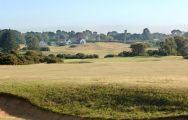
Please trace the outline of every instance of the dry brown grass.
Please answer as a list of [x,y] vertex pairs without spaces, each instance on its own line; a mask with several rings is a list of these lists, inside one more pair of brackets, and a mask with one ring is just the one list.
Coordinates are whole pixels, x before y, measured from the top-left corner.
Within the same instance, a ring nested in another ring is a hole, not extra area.
[[188,61],[178,57],[147,58],[141,57],[142,58],[117,58],[92,60],[92,63],[76,64],[77,63],[72,64],[67,61],[63,64],[52,64],[50,65],[44,64],[21,66],[0,66],[0,92],[2,92],[14,94],[28,98],[32,103],[42,108],[46,108],[51,111],[70,115],[74,115],[83,117],[96,118],[129,119],[137,118],[140,119],[166,117],[175,117],[183,115],[187,115],[187,107],[188,75]]
[[56,83],[79,84],[112,84],[112,83],[128,85],[144,86],[169,88],[180,89],[188,89],[188,64],[186,60],[164,60],[160,61],[151,61],[139,62],[135,61],[123,62],[98,62],[82,64],[55,64],[51,65],[41,64],[37,65],[19,66],[0,66],[0,71],[1,75],[0,80],[0,84],[4,84],[4,83],[12,81],[17,82],[29,82],[49,84]]
[[129,45],[120,43],[105,43],[101,42],[99,43],[89,43],[86,45],[79,45],[75,48],[69,48],[68,46],[60,47],[50,47],[51,51],[50,53],[56,54],[60,53],[73,54],[79,53],[92,54],[97,54],[101,56],[99,57],[103,57],[107,54],[117,54],[125,50],[130,50]]

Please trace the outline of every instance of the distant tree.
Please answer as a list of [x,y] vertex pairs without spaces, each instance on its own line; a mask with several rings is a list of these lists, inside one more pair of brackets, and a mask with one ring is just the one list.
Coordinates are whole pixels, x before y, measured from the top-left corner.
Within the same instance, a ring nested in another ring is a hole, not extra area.
[[70,31],[69,33],[68,31],[69,38],[73,38],[75,35],[76,34],[75,31]]
[[76,33],[75,37],[78,39],[84,39],[84,34],[81,32],[77,32],[79,33]]
[[161,53],[165,53],[167,56],[170,55],[177,55],[177,46],[175,41],[174,38],[169,38],[167,39],[163,42],[160,43],[160,47],[159,50]]
[[147,45],[143,43],[135,43],[131,45],[130,48],[132,49],[132,53],[137,56],[143,56],[147,53],[146,52]]
[[4,52],[16,51],[18,47],[18,45],[16,43],[16,38],[15,33],[11,30],[4,30],[0,38],[0,46]]
[[26,43],[29,50],[38,50],[39,48],[39,41],[37,37],[33,35],[29,35],[27,36],[26,37]]
[[25,40],[23,34],[21,32],[14,30],[12,31],[14,32],[16,39],[16,43],[19,44],[25,44]]
[[143,36],[140,34],[133,34],[129,36],[128,39],[129,40],[143,40]]
[[188,55],[188,39],[184,38],[186,37],[180,36],[176,36],[175,38],[174,36],[175,43],[176,41],[177,49],[177,54],[183,56]]
[[104,34],[100,34],[100,40],[103,41],[112,41],[113,39],[113,37],[112,36],[108,36]]
[[143,36],[143,40],[152,40],[152,36],[149,29],[147,28],[146,27],[143,31],[142,36]]
[[180,30],[173,30],[172,29],[171,34],[175,36],[179,35],[183,35],[183,32]]

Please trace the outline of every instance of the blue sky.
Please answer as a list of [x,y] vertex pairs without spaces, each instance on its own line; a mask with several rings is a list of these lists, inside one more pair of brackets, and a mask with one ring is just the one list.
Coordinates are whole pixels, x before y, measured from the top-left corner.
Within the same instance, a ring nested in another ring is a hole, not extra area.
[[115,30],[122,31],[127,28],[129,32],[141,32],[143,28],[147,27],[151,29],[152,32],[163,32],[167,33],[174,28],[183,30],[188,32],[188,13],[187,15],[188,7],[188,0],[0,0],[0,29],[10,28],[19,30],[23,32],[32,30],[37,31],[54,31],[57,29],[68,30],[68,31],[72,29],[76,31],[81,31],[87,29],[89,29],[93,31],[104,32]]

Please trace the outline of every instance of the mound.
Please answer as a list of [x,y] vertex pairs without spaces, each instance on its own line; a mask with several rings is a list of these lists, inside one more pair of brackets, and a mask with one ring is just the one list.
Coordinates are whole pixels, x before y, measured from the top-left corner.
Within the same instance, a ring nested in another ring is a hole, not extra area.
[[81,118],[70,116],[61,115],[54,113],[48,111],[42,110],[34,106],[26,99],[12,95],[8,94],[1,93],[0,96],[0,120],[84,120]]

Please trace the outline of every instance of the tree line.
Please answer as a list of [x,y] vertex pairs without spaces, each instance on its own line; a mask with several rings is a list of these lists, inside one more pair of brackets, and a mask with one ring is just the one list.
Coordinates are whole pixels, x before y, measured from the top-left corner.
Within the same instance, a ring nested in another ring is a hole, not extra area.
[[186,37],[180,36],[174,36],[176,37],[171,37],[164,40],[159,43],[159,47],[158,50],[147,50],[149,47],[149,45],[145,43],[134,43],[130,45],[131,51],[124,51],[118,54],[119,55],[114,55],[110,54],[105,56],[105,58],[114,57],[126,57],[143,56],[182,56],[186,59],[188,59],[188,39]]

